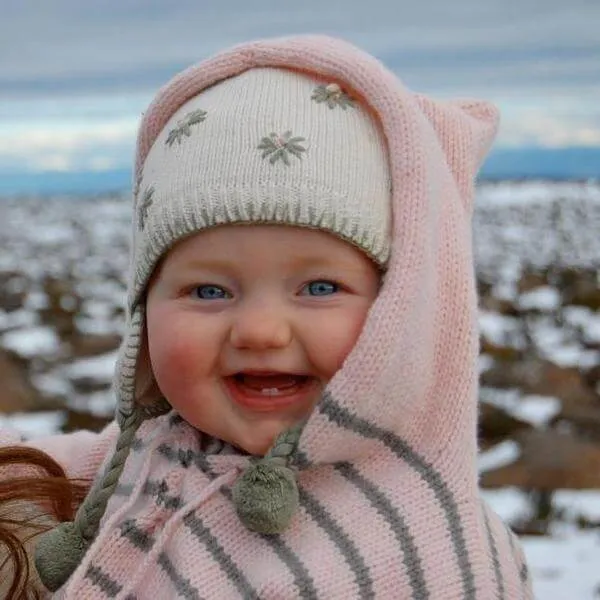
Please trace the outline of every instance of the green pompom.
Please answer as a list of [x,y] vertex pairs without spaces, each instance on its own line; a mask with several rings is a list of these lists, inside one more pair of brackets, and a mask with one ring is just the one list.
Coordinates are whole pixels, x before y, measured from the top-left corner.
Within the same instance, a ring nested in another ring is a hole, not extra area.
[[298,506],[299,496],[295,475],[290,468],[264,460],[249,467],[237,481],[232,490],[234,502],[238,516],[247,528],[258,533],[269,534],[275,534],[283,532],[288,526]]
[[48,590],[54,592],[64,585],[80,563],[87,551],[88,545],[72,522],[64,522],[41,536],[37,544],[35,554],[35,565],[40,579]]

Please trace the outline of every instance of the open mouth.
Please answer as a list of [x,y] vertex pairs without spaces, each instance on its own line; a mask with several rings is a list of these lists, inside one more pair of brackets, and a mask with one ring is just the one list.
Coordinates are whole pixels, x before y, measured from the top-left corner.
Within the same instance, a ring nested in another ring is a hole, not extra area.
[[301,401],[306,395],[314,390],[317,382],[316,378],[306,375],[275,372],[254,373],[250,372],[241,372],[225,378],[226,386],[234,400],[248,407],[263,410],[275,409],[291,403]]

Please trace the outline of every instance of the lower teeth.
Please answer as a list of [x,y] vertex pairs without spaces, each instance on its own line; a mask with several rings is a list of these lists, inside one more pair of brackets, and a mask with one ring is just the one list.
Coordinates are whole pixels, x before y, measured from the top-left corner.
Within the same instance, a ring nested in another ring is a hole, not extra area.
[[272,396],[276,395],[281,391],[277,388],[265,388],[261,390],[261,394],[264,395]]

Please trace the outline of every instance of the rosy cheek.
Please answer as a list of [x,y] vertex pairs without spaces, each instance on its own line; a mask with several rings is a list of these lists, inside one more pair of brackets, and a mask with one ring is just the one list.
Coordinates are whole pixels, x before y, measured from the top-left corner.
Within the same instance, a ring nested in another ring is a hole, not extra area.
[[156,377],[160,381],[175,378],[178,374],[187,369],[187,365],[193,361],[190,355],[191,345],[188,337],[180,335],[176,327],[169,321],[162,321],[162,323],[169,322],[169,327],[165,327],[161,325],[161,321],[157,320],[153,323],[149,322],[148,327],[148,339],[151,364]]
[[[367,314],[367,310],[361,310],[340,316],[339,321],[335,325],[330,321],[322,328],[318,334],[322,345],[322,370],[327,377],[331,378],[342,366],[347,357],[353,349],[360,334]],[[323,337],[322,332],[328,330],[328,336]]]

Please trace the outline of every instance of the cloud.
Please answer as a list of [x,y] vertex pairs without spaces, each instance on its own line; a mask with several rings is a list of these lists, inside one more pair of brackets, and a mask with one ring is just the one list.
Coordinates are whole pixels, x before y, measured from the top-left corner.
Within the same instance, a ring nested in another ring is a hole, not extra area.
[[0,140],[0,169],[4,171],[63,171],[106,170],[127,166],[131,163],[137,123],[136,119],[125,118],[93,122],[73,120],[15,126],[11,128],[5,127]]
[[253,38],[311,31],[343,35],[395,66],[405,78],[421,83],[420,72],[425,71],[424,84],[430,89],[439,80],[444,86],[474,82],[483,76],[498,86],[546,84],[550,80],[559,85],[586,84],[600,70],[600,4],[594,0],[547,0],[542,4],[537,0],[462,0],[450,3],[445,0],[425,0],[404,4],[393,0],[327,0],[312,0],[282,4],[280,0],[221,0],[215,4],[192,1],[107,0],[93,4],[72,0],[25,0],[5,7],[0,25],[0,54],[12,58],[0,64],[0,93],[24,94],[111,89],[125,92],[153,88],[180,69],[228,45]]
[[423,0],[403,4],[397,0],[305,0],[291,4],[275,0],[200,2],[193,0],[105,0],[93,3],[76,0],[26,0],[5,3],[0,28],[0,55],[11,58],[0,63],[0,170],[101,170],[130,167],[138,118],[158,87],[183,68],[223,48],[250,39],[316,31],[346,37],[382,59],[410,88],[443,97],[460,95],[489,98],[500,106],[503,116],[498,143],[502,146],[536,145],[553,147],[600,144],[600,34],[600,3],[596,0],[458,0]]
[[[594,88],[590,88],[590,93],[583,97],[577,97],[569,93],[561,93],[550,94],[540,103],[538,98],[522,94],[499,98],[498,103],[502,112],[502,117],[499,140],[500,144],[506,147],[527,146],[539,146],[553,148],[572,146],[600,146],[600,104],[596,101],[600,94],[600,84]],[[578,110],[572,110],[575,105]]]

